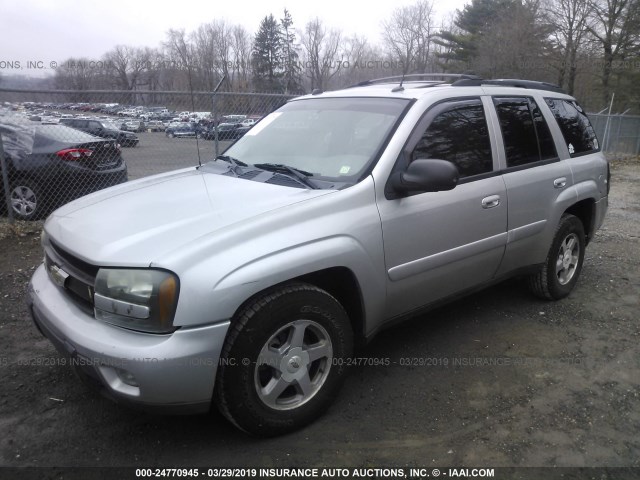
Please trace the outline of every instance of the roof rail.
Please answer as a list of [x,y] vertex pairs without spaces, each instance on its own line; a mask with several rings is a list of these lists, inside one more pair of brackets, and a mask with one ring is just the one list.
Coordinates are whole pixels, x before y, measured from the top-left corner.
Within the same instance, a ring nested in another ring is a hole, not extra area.
[[498,79],[492,80],[477,78],[473,79],[461,79],[454,82],[451,86],[480,86],[484,85],[493,86],[514,87],[519,88],[543,90],[567,94],[562,88],[557,85],[546,82],[528,80],[512,79]]
[[399,75],[363,81],[348,88],[367,86],[378,84],[400,82],[398,89],[402,89],[402,84],[406,81],[419,81],[424,80],[425,86],[432,86],[444,83],[435,79],[455,79],[451,86],[499,86],[543,90],[566,94],[564,90],[557,85],[547,82],[516,79],[485,79],[474,74],[424,73]]
[[443,79],[443,78],[460,80],[464,79],[475,80],[480,80],[482,78],[474,75],[466,74],[431,73],[421,73],[415,74],[399,75],[368,80],[360,82],[351,86],[354,87],[367,86],[379,83],[384,83],[403,82],[406,80],[431,79]]

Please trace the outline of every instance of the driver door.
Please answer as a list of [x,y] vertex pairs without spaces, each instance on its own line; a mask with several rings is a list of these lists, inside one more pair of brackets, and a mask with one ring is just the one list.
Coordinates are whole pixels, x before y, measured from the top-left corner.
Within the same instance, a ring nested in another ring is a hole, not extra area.
[[507,201],[505,185],[499,171],[495,142],[492,143],[482,99],[476,97],[446,101],[436,104],[427,111],[410,137],[393,171],[404,170],[411,160],[432,158],[451,161],[457,166],[460,174],[459,185],[448,191],[418,193],[397,198],[387,189],[383,198],[377,199],[383,231],[388,296],[386,318],[395,317],[491,280],[498,268],[504,253],[507,239]]

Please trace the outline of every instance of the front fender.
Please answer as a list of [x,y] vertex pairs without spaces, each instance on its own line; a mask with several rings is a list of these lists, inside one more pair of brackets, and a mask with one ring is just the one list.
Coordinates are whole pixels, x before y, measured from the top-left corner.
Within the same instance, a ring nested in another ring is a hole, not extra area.
[[231,318],[246,299],[272,286],[312,273],[336,267],[344,267],[351,271],[358,281],[362,296],[368,326],[378,321],[376,313],[384,311],[384,303],[386,292],[386,286],[384,280],[384,263],[382,257],[374,258],[356,238],[344,235],[338,235],[286,248],[255,259],[238,267],[221,278],[213,287],[213,298],[215,302],[216,315],[221,320]]

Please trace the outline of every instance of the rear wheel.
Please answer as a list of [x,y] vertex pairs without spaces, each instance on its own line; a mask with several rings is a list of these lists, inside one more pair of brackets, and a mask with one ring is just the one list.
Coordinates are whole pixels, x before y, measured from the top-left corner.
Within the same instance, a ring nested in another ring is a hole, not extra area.
[[313,421],[326,410],[335,396],[346,374],[346,359],[352,355],[353,336],[347,316],[341,305],[327,292],[307,284],[293,284],[280,287],[257,298],[245,307],[233,322],[225,344],[216,382],[215,399],[222,413],[233,423],[246,432],[260,436],[270,436],[282,434],[298,429]]
[[551,300],[556,300],[566,297],[572,290],[576,284],[582,268],[585,250],[585,236],[583,224],[575,215],[565,214],[561,218],[544,266],[536,274],[529,276],[529,286],[531,291],[540,298]]

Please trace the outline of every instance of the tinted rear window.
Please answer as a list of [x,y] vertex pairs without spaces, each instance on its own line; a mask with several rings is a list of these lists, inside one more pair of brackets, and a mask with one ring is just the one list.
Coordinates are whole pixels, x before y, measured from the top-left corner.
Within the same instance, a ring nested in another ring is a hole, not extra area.
[[599,144],[594,130],[590,123],[586,114],[576,102],[568,100],[546,98],[546,102],[553,113],[563,134],[568,149],[571,156],[574,156],[599,150]]
[[499,97],[493,99],[500,123],[508,167],[520,166],[557,157],[554,144],[548,127],[536,103],[532,98],[514,97],[509,98]]

